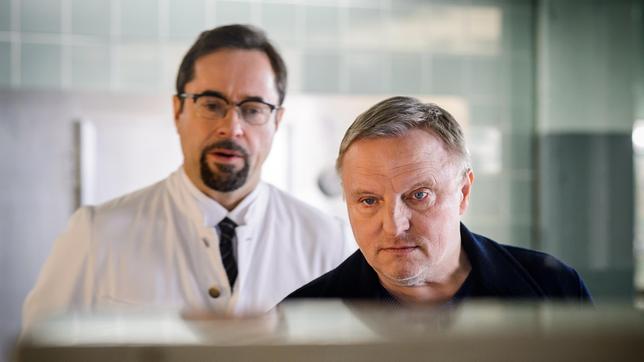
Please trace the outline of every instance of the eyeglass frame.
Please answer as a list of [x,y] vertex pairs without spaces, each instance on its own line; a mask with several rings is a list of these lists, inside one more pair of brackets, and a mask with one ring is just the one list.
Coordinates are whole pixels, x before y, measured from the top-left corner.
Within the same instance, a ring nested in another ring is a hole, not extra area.
[[267,117],[266,121],[262,123],[251,123],[246,120],[243,116],[241,118],[247,123],[251,125],[258,126],[266,124],[270,118],[270,114],[271,114],[276,110],[281,108],[281,106],[278,106],[265,101],[258,97],[250,97],[236,103],[232,103],[229,99],[217,91],[208,90],[200,93],[192,93],[186,92],[175,95],[182,101],[189,98],[192,99],[195,104],[199,98],[206,96],[214,97],[220,99],[224,101],[228,107],[222,119],[225,118],[231,108],[238,108],[242,105],[249,102],[254,102],[263,104],[269,107],[270,109],[269,117]]

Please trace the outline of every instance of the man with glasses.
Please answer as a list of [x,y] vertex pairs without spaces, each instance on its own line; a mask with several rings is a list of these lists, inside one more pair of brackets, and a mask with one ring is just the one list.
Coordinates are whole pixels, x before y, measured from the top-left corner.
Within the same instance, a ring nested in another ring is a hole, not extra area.
[[57,240],[36,284],[25,303],[23,314],[23,328],[48,315],[73,310],[93,311],[105,308],[171,308],[187,311],[240,314],[262,312],[271,308],[295,289],[336,266],[356,247],[342,224],[260,180],[262,166],[270,151],[273,138],[283,116],[286,85],[286,68],[282,59],[261,31],[248,26],[230,25],[204,32],[186,54],[179,69],[173,105],[176,128],[180,138],[184,160],[181,168],[159,183],[98,206],[81,207],[72,217],[67,231]]

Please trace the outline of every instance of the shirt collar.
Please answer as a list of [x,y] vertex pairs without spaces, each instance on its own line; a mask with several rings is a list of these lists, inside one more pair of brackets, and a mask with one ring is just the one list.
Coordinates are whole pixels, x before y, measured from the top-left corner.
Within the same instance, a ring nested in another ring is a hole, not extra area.
[[257,197],[264,185],[261,183],[234,208],[230,212],[224,207],[216,201],[205,194],[196,187],[186,174],[184,168],[181,166],[181,181],[196,202],[197,205],[203,216],[204,225],[209,226],[213,226],[218,224],[226,217],[233,220],[238,226],[247,224],[248,214],[254,201]]

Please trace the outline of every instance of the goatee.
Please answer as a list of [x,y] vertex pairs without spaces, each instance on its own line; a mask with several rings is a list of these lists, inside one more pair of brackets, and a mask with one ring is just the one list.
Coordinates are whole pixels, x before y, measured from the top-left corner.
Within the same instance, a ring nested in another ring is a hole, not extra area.
[[[248,177],[249,169],[248,154],[244,148],[230,140],[223,140],[210,145],[203,150],[200,159],[200,168],[201,178],[204,184],[215,191],[224,192],[228,192],[236,190],[245,184]],[[216,149],[228,149],[240,153],[243,160],[243,167],[236,171],[234,165],[215,164],[217,170],[213,171],[207,163],[207,154]]]

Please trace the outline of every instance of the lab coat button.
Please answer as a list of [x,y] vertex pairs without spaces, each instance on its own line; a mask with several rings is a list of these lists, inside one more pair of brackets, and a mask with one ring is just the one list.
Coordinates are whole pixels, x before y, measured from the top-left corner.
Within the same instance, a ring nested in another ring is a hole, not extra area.
[[211,287],[210,289],[209,287],[208,294],[213,298],[218,298],[220,295],[221,294],[219,289],[215,287]]

